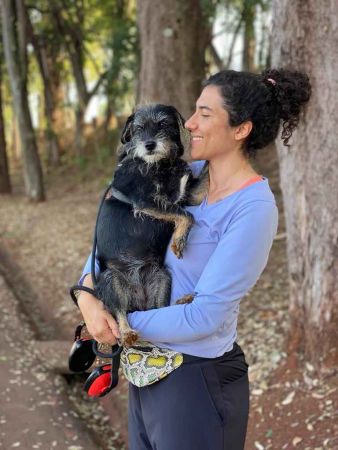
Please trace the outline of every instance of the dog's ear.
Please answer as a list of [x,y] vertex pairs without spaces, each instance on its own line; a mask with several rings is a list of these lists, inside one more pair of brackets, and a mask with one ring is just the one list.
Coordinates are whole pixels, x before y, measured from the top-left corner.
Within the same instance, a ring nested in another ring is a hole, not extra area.
[[189,149],[190,145],[190,134],[188,130],[184,127],[185,121],[185,120],[181,114],[176,110],[176,115],[179,127],[180,133],[180,138],[182,145],[184,149],[184,154]]
[[117,160],[118,163],[122,161],[128,154],[124,145],[121,145],[117,150],[116,152]]
[[133,123],[134,117],[135,114],[133,114],[129,116],[127,120],[123,130],[121,134],[121,143],[124,144],[125,144],[131,140],[131,128]]

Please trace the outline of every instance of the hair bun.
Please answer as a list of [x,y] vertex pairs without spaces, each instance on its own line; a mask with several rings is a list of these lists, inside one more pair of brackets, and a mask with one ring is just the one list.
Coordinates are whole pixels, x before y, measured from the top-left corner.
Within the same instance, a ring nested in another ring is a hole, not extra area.
[[280,117],[283,122],[282,138],[286,146],[291,136],[292,132],[296,127],[299,121],[299,116],[302,105],[310,100],[311,92],[311,85],[308,77],[305,73],[279,68],[281,69],[267,69],[262,74],[262,80],[267,87],[273,87],[273,91],[274,97],[279,107]]

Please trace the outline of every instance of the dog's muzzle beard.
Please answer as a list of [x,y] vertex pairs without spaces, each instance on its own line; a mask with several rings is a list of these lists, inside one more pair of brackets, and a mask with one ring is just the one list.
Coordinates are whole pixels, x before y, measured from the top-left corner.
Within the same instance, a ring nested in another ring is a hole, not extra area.
[[169,142],[161,139],[156,140],[138,141],[135,146],[134,152],[134,156],[144,160],[148,164],[156,163],[162,159],[168,158],[170,156],[171,146]]

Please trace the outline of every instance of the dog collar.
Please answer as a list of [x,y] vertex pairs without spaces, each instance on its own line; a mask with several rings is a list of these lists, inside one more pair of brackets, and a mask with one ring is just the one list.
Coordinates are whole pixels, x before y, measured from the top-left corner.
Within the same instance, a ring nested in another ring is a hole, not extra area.
[[112,187],[111,187],[110,191],[109,191],[111,195],[112,196],[118,200],[124,202],[124,203],[133,204],[133,202],[126,196],[118,190],[116,188]]

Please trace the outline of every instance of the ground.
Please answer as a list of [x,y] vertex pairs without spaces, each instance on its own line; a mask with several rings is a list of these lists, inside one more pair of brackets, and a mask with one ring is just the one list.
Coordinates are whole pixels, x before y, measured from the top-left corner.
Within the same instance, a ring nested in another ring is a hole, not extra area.
[[[288,366],[284,343],[288,328],[288,285],[286,255],[286,239],[281,194],[279,189],[278,168],[276,157],[271,149],[263,154],[257,163],[261,173],[268,177],[276,196],[280,212],[280,223],[277,237],[274,242],[268,265],[256,286],[242,301],[238,331],[239,341],[247,356],[251,386],[251,407],[246,450],[289,449],[316,450],[323,449],[338,450],[338,388],[337,371],[328,372],[324,379],[318,379],[312,366],[305,363],[305,370],[292,369]],[[13,291],[21,300],[24,311],[28,314],[41,340],[72,340],[73,330],[80,317],[67,293],[69,287],[77,281],[83,265],[90,251],[95,218],[101,193],[106,184],[113,169],[113,163],[105,158],[104,164],[73,169],[65,167],[55,170],[46,177],[47,201],[39,204],[29,203],[23,195],[21,181],[16,174],[13,195],[0,196],[0,253],[2,260],[0,269]],[[81,392],[82,380],[76,383],[72,377],[67,377],[69,396],[77,407],[80,416],[93,422],[94,433],[101,433],[101,444],[103,449],[128,448],[122,443],[126,436],[126,385],[122,381],[117,389],[100,403],[103,409],[87,399]]]

